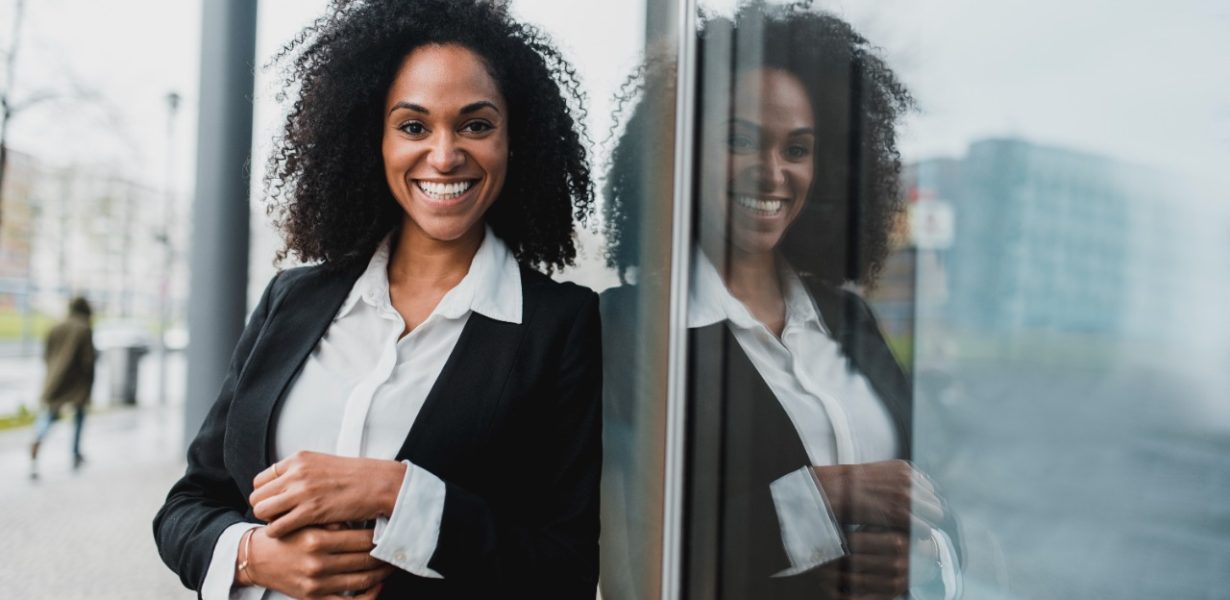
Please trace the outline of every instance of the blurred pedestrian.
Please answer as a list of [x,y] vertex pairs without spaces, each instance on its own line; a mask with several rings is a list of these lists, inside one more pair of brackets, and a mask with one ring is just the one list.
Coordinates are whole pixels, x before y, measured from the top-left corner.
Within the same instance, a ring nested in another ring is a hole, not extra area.
[[84,461],[81,451],[81,437],[86,409],[90,399],[94,376],[95,351],[90,322],[92,309],[84,297],[74,297],[69,303],[69,315],[65,320],[55,325],[48,334],[44,351],[46,373],[41,399],[42,408],[35,425],[35,439],[31,446],[31,479],[37,479],[37,457],[42,442],[65,405],[72,405],[74,412],[74,431],[72,445],[74,469],[80,468]]

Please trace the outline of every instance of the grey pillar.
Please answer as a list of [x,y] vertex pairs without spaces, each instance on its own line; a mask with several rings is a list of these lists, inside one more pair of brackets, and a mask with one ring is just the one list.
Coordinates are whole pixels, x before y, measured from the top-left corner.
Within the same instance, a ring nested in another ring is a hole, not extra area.
[[249,177],[246,168],[251,150],[257,0],[207,0],[203,5],[196,184],[192,213],[192,230],[190,270],[188,374],[184,416],[185,447],[193,439],[218,392],[232,351],[242,329],[246,315],[249,238]]

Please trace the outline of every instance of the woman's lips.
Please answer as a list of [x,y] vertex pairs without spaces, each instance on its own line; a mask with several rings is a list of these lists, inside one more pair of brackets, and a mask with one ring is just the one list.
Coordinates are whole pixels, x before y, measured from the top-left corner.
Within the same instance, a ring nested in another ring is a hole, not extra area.
[[431,205],[445,207],[457,205],[465,201],[478,186],[479,179],[468,179],[449,181],[414,179],[413,184]]
[[787,201],[779,197],[765,197],[752,195],[738,194],[732,194],[732,202],[746,213],[756,217],[769,218],[776,217],[784,213]]

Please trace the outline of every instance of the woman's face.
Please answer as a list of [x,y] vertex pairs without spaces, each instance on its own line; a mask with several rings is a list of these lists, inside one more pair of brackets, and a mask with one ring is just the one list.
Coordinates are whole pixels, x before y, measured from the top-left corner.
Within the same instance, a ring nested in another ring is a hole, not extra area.
[[812,107],[807,92],[797,77],[779,69],[754,69],[737,74],[731,99],[733,105],[718,113],[718,118],[729,114],[729,119],[710,123],[710,133],[704,134],[702,197],[704,201],[702,221],[708,229],[726,227],[726,239],[735,251],[748,254],[771,252],[779,243],[790,224],[798,217],[807,199],[814,175],[815,127]]
[[382,152],[386,181],[406,216],[405,227],[416,228],[428,237],[440,241],[455,241],[480,226],[485,212],[497,198],[505,181],[508,159],[507,107],[501,92],[479,56],[463,46],[452,44],[419,46],[404,59],[386,96]]

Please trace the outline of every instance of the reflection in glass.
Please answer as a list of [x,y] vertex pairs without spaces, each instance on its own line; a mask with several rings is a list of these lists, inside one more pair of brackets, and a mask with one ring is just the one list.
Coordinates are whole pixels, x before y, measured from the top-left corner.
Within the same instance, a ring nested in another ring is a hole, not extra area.
[[[913,581],[916,595],[954,596],[959,588],[957,527],[933,483],[909,464],[912,422],[911,384],[860,296],[844,288],[874,285],[888,249],[890,232],[901,210],[894,122],[912,103],[907,92],[859,34],[838,18],[797,8],[776,8],[753,2],[731,18],[707,17],[698,35],[696,243],[688,304],[690,362],[685,597],[901,597]],[[606,294],[604,329],[620,331],[619,314],[631,310],[621,297],[662,276],[643,267],[627,249],[645,207],[654,201],[623,183],[637,177],[619,158],[640,155],[655,129],[653,103],[671,89],[675,71],[650,59],[642,71],[638,90],[655,91],[635,97],[608,176],[607,220],[611,263],[636,280]],[[636,392],[616,389],[608,376],[607,432],[617,432]],[[604,529],[624,529],[636,519],[606,497]],[[606,346],[608,364],[636,359],[625,343]],[[910,549],[916,549],[914,574],[908,571]]]

